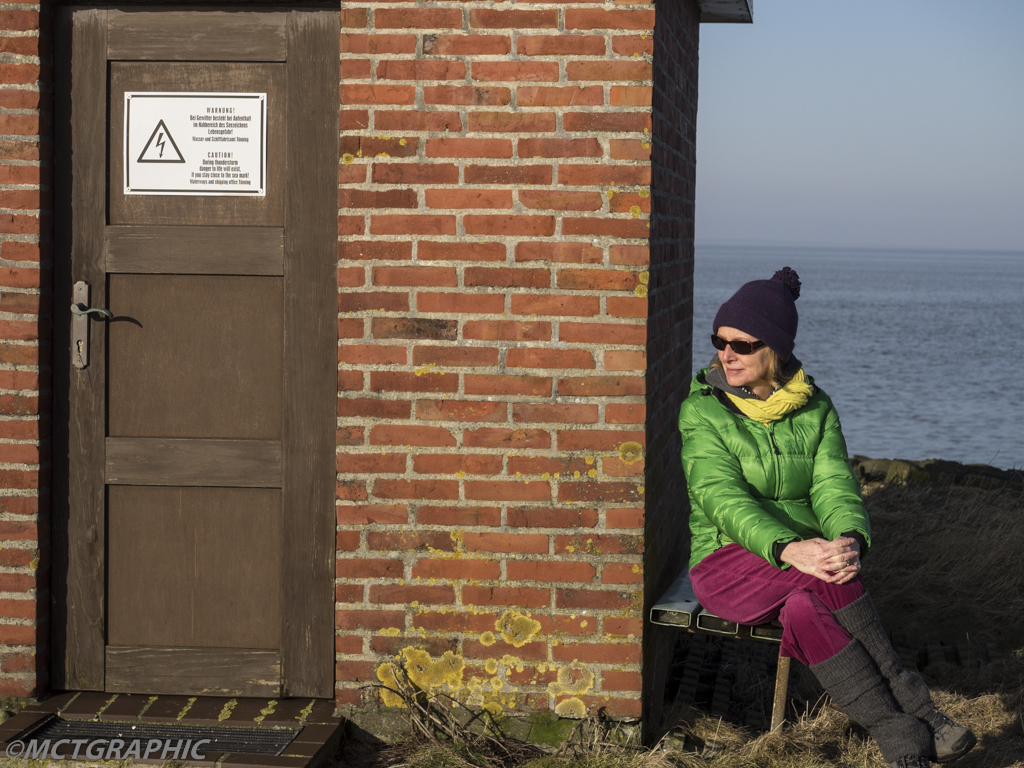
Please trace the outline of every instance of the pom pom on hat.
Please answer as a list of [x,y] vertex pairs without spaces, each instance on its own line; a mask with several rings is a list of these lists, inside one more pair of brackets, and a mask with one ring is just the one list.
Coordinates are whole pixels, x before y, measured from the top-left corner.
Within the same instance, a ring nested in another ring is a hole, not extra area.
[[797,272],[786,265],[783,269],[776,271],[771,280],[780,281],[787,286],[793,295],[794,301],[800,297],[801,283]]
[[722,326],[734,328],[750,335],[761,341],[778,354],[783,363],[787,363],[792,356],[798,324],[798,314],[794,303],[801,293],[801,282],[796,271],[787,266],[776,272],[771,279],[748,282],[721,306],[715,318],[713,328],[715,334]]

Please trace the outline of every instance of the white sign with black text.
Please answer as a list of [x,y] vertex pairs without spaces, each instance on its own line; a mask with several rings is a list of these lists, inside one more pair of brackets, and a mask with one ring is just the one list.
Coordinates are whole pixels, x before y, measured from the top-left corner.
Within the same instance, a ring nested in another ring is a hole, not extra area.
[[124,121],[124,194],[131,195],[266,196],[267,138],[266,93],[127,92],[125,96]]

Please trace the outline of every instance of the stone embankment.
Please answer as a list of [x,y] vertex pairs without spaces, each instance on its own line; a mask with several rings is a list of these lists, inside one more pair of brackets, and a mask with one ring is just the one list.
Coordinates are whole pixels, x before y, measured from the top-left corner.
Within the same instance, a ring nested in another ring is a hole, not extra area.
[[1024,469],[1003,470],[983,464],[962,464],[957,462],[937,459],[914,461],[899,459],[878,459],[855,455],[849,460],[862,483],[901,483],[969,486],[992,490],[1006,489],[1024,490]]

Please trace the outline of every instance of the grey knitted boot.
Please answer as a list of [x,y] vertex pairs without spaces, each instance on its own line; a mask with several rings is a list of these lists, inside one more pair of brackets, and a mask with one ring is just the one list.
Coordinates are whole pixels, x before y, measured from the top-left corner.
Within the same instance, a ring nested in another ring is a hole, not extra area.
[[855,638],[846,647],[830,658],[809,668],[842,711],[867,729],[878,745],[889,766],[928,768],[927,756],[932,748],[932,736],[924,722],[901,710],[870,656]]
[[919,675],[903,668],[899,657],[889,640],[869,594],[865,592],[862,596],[849,605],[832,613],[839,624],[861,643],[874,661],[902,710],[926,722],[933,733],[932,747],[928,757],[941,764],[962,757],[976,745],[976,736],[935,707],[926,684]]

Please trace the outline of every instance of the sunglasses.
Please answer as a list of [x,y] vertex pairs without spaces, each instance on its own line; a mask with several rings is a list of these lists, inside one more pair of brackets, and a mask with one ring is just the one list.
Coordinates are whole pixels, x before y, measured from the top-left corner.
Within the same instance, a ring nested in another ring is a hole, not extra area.
[[712,334],[711,339],[713,346],[718,350],[723,351],[730,345],[735,353],[741,355],[748,355],[765,346],[765,342],[759,341],[727,340],[721,337],[716,334]]

